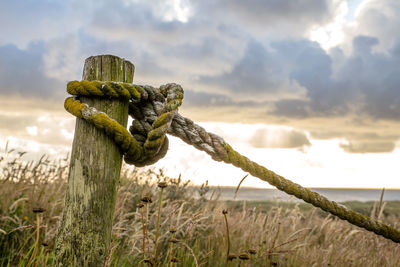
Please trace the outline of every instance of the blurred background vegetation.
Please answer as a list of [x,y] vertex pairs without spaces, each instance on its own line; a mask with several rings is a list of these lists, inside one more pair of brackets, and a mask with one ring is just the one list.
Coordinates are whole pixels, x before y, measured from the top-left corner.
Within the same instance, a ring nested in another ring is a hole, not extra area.
[[[158,266],[227,266],[279,266],[399,266],[400,258],[400,247],[393,242],[361,229],[302,202],[278,201],[220,201],[217,189],[209,187],[207,183],[200,186],[194,186],[180,177],[168,177],[162,170],[129,168],[124,166],[120,181],[114,218],[113,238],[106,264],[108,266],[127,266],[150,265],[149,261]],[[24,152],[6,150],[0,157],[0,266],[27,266],[36,240],[36,215],[40,220],[39,248],[36,257],[30,262],[32,266],[51,266],[53,261],[54,240],[62,211],[68,170],[68,158],[57,160],[49,160],[45,155],[38,161],[23,161]],[[399,229],[400,201],[380,202],[346,202],[342,204],[366,215],[374,217]],[[156,185],[162,181],[168,184],[164,191],[160,216],[160,233],[158,239],[158,260],[156,264],[153,260],[158,204],[161,189]],[[223,211],[227,211],[226,216],[229,227],[230,247],[229,252],[232,259],[227,261],[228,239]],[[44,209],[43,213],[35,214],[32,209],[40,207]],[[143,203],[143,197],[151,198],[151,202]],[[145,251],[143,256],[143,236],[146,240]],[[146,233],[142,232],[145,225]]]

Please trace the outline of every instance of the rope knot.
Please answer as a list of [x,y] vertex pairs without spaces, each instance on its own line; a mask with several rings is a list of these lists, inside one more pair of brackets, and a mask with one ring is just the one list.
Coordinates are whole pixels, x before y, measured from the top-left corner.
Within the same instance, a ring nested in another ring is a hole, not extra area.
[[137,160],[128,153],[125,156],[125,161],[138,167],[153,164],[166,155],[169,144],[168,138],[166,135],[173,119],[177,113],[178,107],[181,105],[183,97],[183,90],[181,86],[174,83],[170,83],[157,88],[149,86],[139,86],[142,88],[140,101],[131,101],[129,105],[129,114],[133,119],[132,124],[129,129],[130,133],[143,149],[143,156]]
[[[153,164],[166,155],[168,148],[169,142],[166,134],[177,111],[182,102],[184,93],[182,87],[174,83],[167,84],[157,88],[150,86],[133,85],[126,83],[91,81],[73,81],[68,83],[67,88],[67,92],[75,96],[66,99],[64,105],[67,110],[76,116],[84,119],[92,123],[97,127],[105,130],[108,135],[113,138],[124,155],[124,160],[129,164],[133,164],[138,167]],[[79,96],[92,96],[112,98],[120,98],[129,100],[129,114],[133,120],[128,132],[124,127],[114,120],[108,117],[105,113],[98,111],[94,108],[82,103],[78,100]]]

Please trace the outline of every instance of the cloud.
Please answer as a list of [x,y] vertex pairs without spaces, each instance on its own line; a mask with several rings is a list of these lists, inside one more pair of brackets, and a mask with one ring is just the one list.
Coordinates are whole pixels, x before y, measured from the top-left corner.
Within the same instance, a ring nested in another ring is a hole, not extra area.
[[[113,39],[113,46],[118,42],[126,42],[132,47],[128,50],[135,62],[141,63],[138,69],[146,67],[146,62],[139,60],[144,52],[151,60],[150,64],[165,71],[157,74],[195,84],[203,91],[207,86],[202,83],[201,76],[213,76],[227,72],[240,60],[245,61],[236,66],[236,72],[242,70],[246,63],[253,64],[259,64],[251,57],[257,57],[259,52],[263,52],[262,45],[257,46],[261,39],[268,41],[281,38],[277,36],[287,25],[286,37],[303,35],[306,28],[315,23],[321,23],[331,17],[334,8],[330,1],[321,1],[317,3],[306,3],[302,1],[253,1],[249,4],[241,1],[179,1],[183,9],[188,9],[188,20],[179,20],[177,11],[171,10],[171,1],[124,1],[120,2],[98,1],[92,10],[86,33],[90,34],[99,41],[106,41],[110,44]],[[282,86],[281,79],[285,82],[285,90],[296,87],[296,84],[292,84],[283,76],[277,75],[275,82],[271,77],[282,70],[273,66],[271,62],[266,62],[263,69],[257,71],[270,70],[270,80],[264,77],[263,86],[267,80],[272,88],[278,82]],[[167,20],[164,14],[176,13]],[[249,44],[251,39],[258,40]],[[244,52],[248,56],[242,59]],[[267,34],[267,38],[259,38]],[[236,80],[242,77],[236,75]],[[165,70],[171,70],[168,74]]]
[[253,147],[258,148],[300,148],[304,146],[310,146],[311,144],[306,135],[303,133],[295,130],[278,128],[274,129],[268,128],[262,128],[257,130],[256,130],[249,142]]
[[221,91],[229,92],[232,97],[238,99],[252,100],[258,102],[267,100],[272,101],[277,99],[286,98],[294,99],[303,97],[305,93],[303,88],[295,81],[289,79],[287,65],[284,58],[282,61],[282,54],[277,50],[271,50],[266,48],[260,43],[253,40],[250,41],[242,58],[234,65],[232,69],[219,75],[215,75],[201,76],[199,82],[219,87]]
[[185,92],[184,99],[185,99],[183,104],[186,106],[193,107],[197,106],[200,107],[225,106],[228,105],[235,105],[233,99],[225,95],[219,94],[214,94],[203,92],[198,92],[190,90],[185,90]]
[[400,2],[396,0],[370,0],[368,1],[364,1],[357,10],[355,23],[348,26],[346,30],[347,39],[351,42],[352,39],[358,35],[371,36],[377,38],[379,41],[378,50],[383,51],[389,49],[399,42],[399,38],[398,35],[394,34],[397,30],[400,24],[400,19],[398,15],[400,8]]
[[398,67],[400,60],[400,55],[397,50],[400,43],[397,44],[386,53],[378,52],[373,52],[373,47],[379,43],[379,40],[373,37],[365,36],[357,36],[353,41],[353,53],[347,59],[336,74],[337,78],[342,80],[346,85],[349,91],[357,92],[359,96],[358,102],[363,106],[358,110],[367,115],[377,119],[383,119],[398,120],[400,117],[400,92],[397,87],[400,83],[400,71]]
[[[336,15],[340,1],[278,1],[274,0],[228,1],[158,1],[121,0],[113,1],[39,1],[25,5],[21,0],[0,4],[0,21],[2,25],[0,41],[0,95],[8,99],[20,97],[49,100],[58,103],[61,111],[66,81],[80,78],[84,59],[88,56],[105,53],[118,55],[132,61],[136,66],[135,83],[157,85],[172,81],[182,84],[185,89],[185,98],[182,110],[193,115],[196,120],[285,124],[295,127],[299,133],[308,131],[312,135],[318,127],[324,126],[336,128],[329,133],[334,138],[342,138],[349,141],[342,147],[349,151],[376,151],[372,143],[380,141],[387,151],[400,136],[397,132],[400,115],[400,68],[400,40],[395,33],[400,23],[397,13],[400,8],[397,0],[366,1],[358,11],[353,26],[346,26],[344,30],[346,44],[325,51],[318,43],[305,39],[311,28],[329,24]],[[377,131],[377,137],[371,138],[360,136],[353,123],[348,121],[354,118],[366,119],[368,125],[361,127],[365,132]],[[284,147],[308,142],[300,134],[286,133],[281,134],[295,140],[280,144]],[[375,123],[383,121],[388,123],[380,128]],[[3,117],[6,126],[10,122]]]
[[59,97],[64,94],[65,83],[55,79],[47,77],[44,72],[43,58],[42,57],[45,50],[43,43],[31,43],[26,50],[22,50],[13,45],[8,45],[0,46],[0,94],[3,96],[18,95],[22,97],[51,98]]
[[353,127],[346,127],[336,126],[335,129],[327,128],[316,129],[316,130],[310,132],[310,136],[314,139],[335,139],[339,138],[343,140],[340,145],[346,152],[353,153],[386,153],[391,152],[395,149],[397,140],[399,139],[398,130],[399,125],[393,128],[393,124],[385,129],[385,126],[377,124],[373,125],[373,123],[364,124],[353,121]]
[[34,1],[15,0],[11,1],[0,1],[0,22],[1,26],[0,45],[13,44],[22,49],[28,47],[30,43],[34,42],[47,41],[75,31],[79,28],[79,24],[82,19],[76,19],[75,14],[80,14],[80,10],[73,7],[73,1],[64,1],[60,0],[50,1],[42,0]]
[[194,11],[194,15],[197,15],[204,20],[208,20],[211,16],[222,24],[234,24],[238,28],[257,36],[275,36],[278,38],[301,36],[306,32],[308,28],[316,24],[322,24],[329,20],[334,14],[336,6],[332,1],[322,1],[314,2],[297,0],[293,1],[282,1],[270,0],[266,1],[258,0],[244,1],[236,0],[232,1],[225,0],[221,1],[204,1],[198,2],[192,1]]
[[341,144],[340,146],[347,152],[350,153],[385,153],[391,152],[393,151],[395,147],[395,142],[375,141],[368,142],[362,141],[352,141],[350,142]]
[[7,113],[4,115],[0,115],[0,128],[2,129],[1,134],[8,138],[18,138],[43,144],[53,145],[70,146],[72,141],[75,118],[66,114],[62,115],[55,115],[48,113],[39,114],[13,113]]

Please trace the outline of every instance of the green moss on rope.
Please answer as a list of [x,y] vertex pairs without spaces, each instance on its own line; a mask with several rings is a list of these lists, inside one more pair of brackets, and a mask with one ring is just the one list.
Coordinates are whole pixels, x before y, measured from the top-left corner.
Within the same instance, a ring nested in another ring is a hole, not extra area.
[[[157,159],[161,155],[165,155],[168,148],[168,143],[165,136],[173,118],[178,108],[182,102],[183,94],[183,89],[179,86],[175,84],[163,86],[163,92],[169,101],[166,104],[163,113],[156,119],[147,135],[147,138],[142,147],[139,143],[129,132],[127,129],[114,120],[110,118],[104,113],[91,108],[77,100],[70,97],[66,99],[64,105],[66,110],[79,118],[85,119],[96,127],[105,131],[105,133],[113,139],[120,148],[121,152],[125,154],[126,161],[131,164],[138,164],[142,166],[147,164],[154,163],[153,158],[158,154]],[[67,84],[67,92],[74,95],[121,98],[137,101],[141,99],[143,88],[132,84],[112,82],[88,81],[72,81]],[[149,98],[154,98],[154,92],[149,92],[153,95]]]
[[140,100],[142,90],[139,86],[135,86],[131,84],[127,83],[108,82],[94,81],[87,81],[72,81],[67,84],[67,92],[72,95],[107,97],[116,98],[131,99]]

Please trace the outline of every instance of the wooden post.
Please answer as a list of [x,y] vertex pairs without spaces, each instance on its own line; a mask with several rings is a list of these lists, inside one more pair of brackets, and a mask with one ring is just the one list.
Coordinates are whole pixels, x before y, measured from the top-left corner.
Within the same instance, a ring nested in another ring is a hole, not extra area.
[[[111,234],[116,197],[117,187],[119,180],[122,161],[122,156],[117,146],[103,131],[96,128],[82,119],[77,118],[69,171],[68,186],[66,193],[62,218],[57,236],[55,253],[56,259],[56,266],[104,266],[105,260],[110,248]],[[134,65],[128,61],[111,55],[102,55],[86,58],[83,73],[83,80],[115,81],[132,83],[134,74]],[[128,101],[124,100],[89,97],[80,97],[81,101],[107,114],[122,125],[126,126],[128,117]]]

